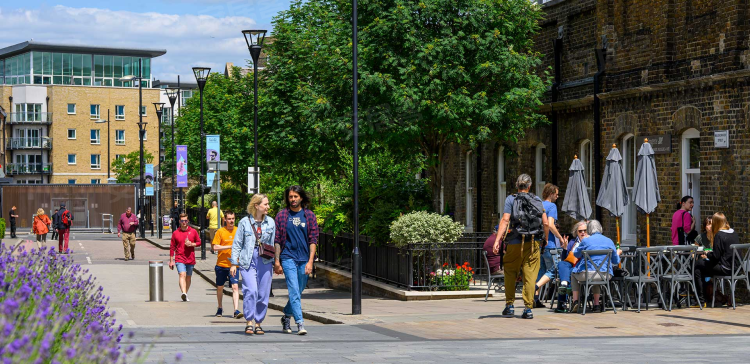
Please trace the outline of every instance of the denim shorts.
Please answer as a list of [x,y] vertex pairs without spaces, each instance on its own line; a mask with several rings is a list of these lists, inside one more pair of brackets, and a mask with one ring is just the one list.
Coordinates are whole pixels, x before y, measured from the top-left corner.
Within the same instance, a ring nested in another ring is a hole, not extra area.
[[226,267],[215,266],[216,282],[216,286],[219,287],[224,286],[224,285],[228,279],[231,284],[239,284],[239,275],[238,270],[233,277],[230,273],[230,268]]
[[175,263],[178,273],[181,273],[186,272],[188,276],[192,276],[194,265],[187,264],[178,262]]

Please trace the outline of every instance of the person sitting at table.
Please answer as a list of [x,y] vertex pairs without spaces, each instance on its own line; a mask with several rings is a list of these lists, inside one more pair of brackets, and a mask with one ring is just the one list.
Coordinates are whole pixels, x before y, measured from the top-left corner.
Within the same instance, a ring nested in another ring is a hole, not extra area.
[[493,249],[496,238],[498,226],[496,225],[493,230],[493,232],[485,242],[483,248],[486,253],[487,259],[491,270],[491,274],[500,274],[502,271],[501,263],[502,265],[502,258],[500,254],[495,254]]
[[586,221],[579,221],[573,225],[572,236],[567,237],[569,238],[561,242],[563,250],[560,256],[565,258],[558,262],[558,276],[560,280],[560,284],[558,290],[558,305],[554,312],[563,313],[567,312],[567,294],[572,270],[578,261],[573,252],[575,248],[579,245],[584,238],[588,237]]
[[[594,265],[603,264],[604,255],[597,255],[591,256],[591,264],[586,264],[584,260],[584,251],[591,250],[599,250],[610,249],[615,253],[611,255],[611,265],[602,265],[602,267],[607,267],[606,277],[611,277],[613,273],[612,267],[619,264],[621,251],[615,247],[614,242],[602,234],[602,225],[596,220],[590,220],[587,225],[587,230],[589,237],[584,238],[580,244],[573,250],[574,256],[579,259],[572,271],[571,277],[572,281],[573,297],[574,302],[571,307],[572,312],[578,311],[582,304],[586,304],[586,296],[579,304],[579,293],[581,282],[586,280],[586,270],[590,278],[596,271]],[[592,287],[594,303],[593,312],[603,312],[604,308],[600,301],[601,287],[597,285]],[[592,278],[595,280],[601,280],[601,276],[598,274]]]
[[[694,278],[700,301],[706,304],[704,289],[704,278],[716,276],[731,276],[733,252],[730,246],[734,244],[739,244],[739,238],[737,233],[732,229],[723,213],[718,212],[713,215],[712,219],[711,230],[713,234],[713,250],[701,256],[704,259],[697,259],[695,263]],[[720,305],[727,301],[723,294],[717,292],[718,298]],[[705,285],[708,290],[712,291],[712,285]]]
[[708,216],[703,219],[702,224],[702,232],[696,239],[694,245],[704,247],[704,249],[712,249],[713,243],[712,221],[712,216]]

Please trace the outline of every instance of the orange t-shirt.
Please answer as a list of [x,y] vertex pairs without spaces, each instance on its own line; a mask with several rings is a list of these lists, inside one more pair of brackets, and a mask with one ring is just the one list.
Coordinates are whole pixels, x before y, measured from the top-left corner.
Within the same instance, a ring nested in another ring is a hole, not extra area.
[[[231,232],[224,228],[217,230],[212,243],[213,245],[228,246],[232,246],[235,235],[237,229],[238,228],[234,227]],[[216,266],[228,268],[231,267],[230,259],[231,257],[231,249],[227,249],[218,251],[217,258]]]

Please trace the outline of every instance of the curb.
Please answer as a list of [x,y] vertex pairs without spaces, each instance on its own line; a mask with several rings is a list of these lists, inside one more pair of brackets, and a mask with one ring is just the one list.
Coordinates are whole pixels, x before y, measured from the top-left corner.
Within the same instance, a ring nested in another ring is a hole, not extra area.
[[[312,320],[320,323],[327,324],[343,324],[343,322],[337,320],[314,314],[303,311],[303,318]],[[211,278],[199,269],[193,269],[196,273],[213,286],[215,286],[215,280]],[[169,250],[169,247],[165,247],[158,243],[153,241],[148,238],[136,239],[139,240],[143,240],[148,242],[160,249],[165,250]],[[269,301],[268,307],[275,310],[283,311],[284,307],[280,305],[273,303]],[[232,292],[224,288],[224,294],[231,296]],[[240,291],[240,300],[243,300],[244,298],[243,294]]]

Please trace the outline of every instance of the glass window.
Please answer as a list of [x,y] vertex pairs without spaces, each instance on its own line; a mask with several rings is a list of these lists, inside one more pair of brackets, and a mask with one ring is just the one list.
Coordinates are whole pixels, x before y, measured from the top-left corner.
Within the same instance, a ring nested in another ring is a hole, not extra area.
[[132,70],[132,57],[124,57],[122,58],[123,68],[123,74],[124,76],[128,76],[133,75]]
[[148,131],[144,130],[142,136],[143,134],[143,139],[144,141],[147,140],[147,132]]
[[30,53],[26,53],[23,55],[24,75],[30,75],[31,73],[31,55]]
[[142,62],[143,64],[143,73],[142,77],[143,77],[146,79],[150,79],[150,59],[148,58],[144,58]]
[[42,69],[43,67],[42,73],[45,75],[52,75],[52,53],[48,52],[45,52],[41,54],[43,55],[42,62]]
[[100,105],[96,104],[97,105],[93,104],[90,107],[90,117],[93,119],[99,119],[100,117]]
[[76,180],[74,179],[68,179],[68,184],[75,184],[76,182]]
[[68,154],[68,164],[76,164],[76,154]]
[[60,53],[52,53],[53,63],[53,75],[62,75],[63,64],[62,61],[62,54]]
[[123,77],[123,75],[122,70],[123,72],[122,61],[123,57],[118,56],[114,56],[116,57],[113,57],[113,73],[114,73],[113,77],[116,79]]
[[94,76],[97,77],[103,77],[104,71],[104,63],[103,56],[99,55],[95,55],[94,58]]
[[116,105],[115,108],[116,116],[116,120],[125,120],[124,105]]
[[76,129],[68,129],[68,139],[76,139]]
[[101,184],[101,179],[91,179],[91,184]]
[[[92,59],[91,55],[82,55],[83,72],[83,76],[86,77],[90,77],[92,73]],[[89,82],[84,81],[84,85],[90,85],[90,79]]]
[[33,73],[36,74],[41,75],[42,73],[42,64],[43,56],[41,52],[32,52],[33,64]]
[[147,107],[145,106],[141,106],[141,115],[143,116],[147,116]]
[[53,84],[59,85],[63,84],[63,76],[53,76]]
[[72,61],[72,54],[68,53],[63,53],[62,56],[63,71],[63,75],[68,75],[66,76],[72,75],[72,66],[73,68]]
[[68,114],[76,114],[76,104],[72,103],[69,103],[67,106],[67,110]]
[[105,86],[112,86],[113,84],[113,80],[110,78],[104,78],[102,81],[102,85]]
[[104,67],[104,77],[112,77],[113,73],[112,66],[113,61],[113,57],[111,56],[105,56],[103,57]]
[[73,75],[76,76],[82,76],[83,74],[83,62],[82,57],[84,57],[80,54],[73,54],[72,57],[72,65]]
[[692,138],[688,139],[689,145],[689,169],[700,169],[700,138]]
[[125,160],[125,156],[121,154],[116,154],[115,156],[115,160],[119,160],[123,161]]
[[115,141],[117,145],[124,145],[125,143],[125,130],[116,130],[116,139]]
[[139,74],[139,61],[138,63],[139,58],[135,57],[133,57],[132,60],[132,69],[133,75],[138,76]]
[[83,85],[92,85],[92,82],[91,77],[84,77],[83,80]]
[[91,129],[90,132],[90,140],[91,144],[100,144],[100,130],[98,129]]
[[100,159],[100,154],[91,154],[90,162],[92,170],[93,169],[99,169],[101,168]]

